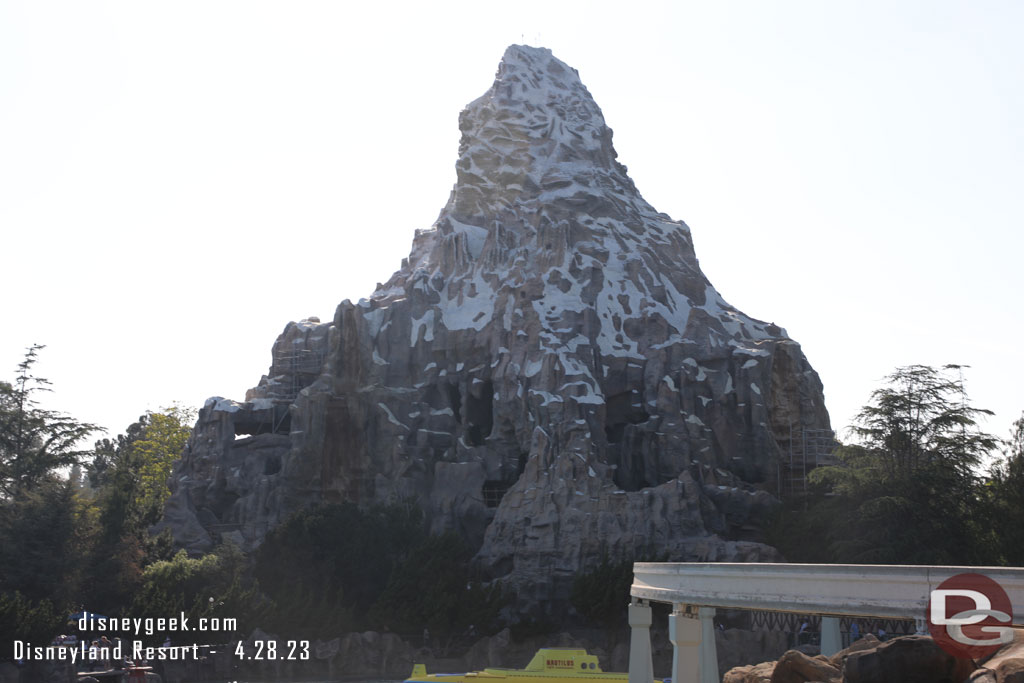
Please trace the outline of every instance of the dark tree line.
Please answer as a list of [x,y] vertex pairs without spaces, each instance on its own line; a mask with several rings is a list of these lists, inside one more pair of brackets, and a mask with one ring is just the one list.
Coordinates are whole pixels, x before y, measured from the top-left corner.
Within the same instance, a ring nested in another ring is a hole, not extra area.
[[456,637],[473,629],[479,633],[492,632],[507,598],[500,586],[487,586],[471,571],[472,550],[456,534],[429,535],[418,507],[408,504],[377,505],[365,510],[349,503],[320,506],[301,511],[271,532],[254,556],[254,573],[271,604],[264,618],[266,627],[274,631],[310,637],[367,629],[384,630],[417,637],[426,628],[438,638]]

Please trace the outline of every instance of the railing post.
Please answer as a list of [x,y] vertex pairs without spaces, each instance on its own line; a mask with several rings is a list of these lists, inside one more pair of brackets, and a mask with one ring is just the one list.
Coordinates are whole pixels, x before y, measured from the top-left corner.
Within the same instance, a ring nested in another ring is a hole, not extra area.
[[700,659],[700,683],[719,683],[720,679],[718,669],[717,658],[716,637],[713,618],[716,614],[716,609],[712,607],[699,607],[699,617],[701,628]]
[[652,611],[649,605],[640,600],[634,599],[628,608],[628,621],[631,628],[631,634],[628,679],[629,683],[653,683],[653,666],[650,633],[650,627],[652,623]]
[[700,675],[700,663],[701,625],[694,608],[681,604],[674,604],[672,613],[669,617],[669,638],[673,645],[673,662],[671,676],[673,683],[698,683]]

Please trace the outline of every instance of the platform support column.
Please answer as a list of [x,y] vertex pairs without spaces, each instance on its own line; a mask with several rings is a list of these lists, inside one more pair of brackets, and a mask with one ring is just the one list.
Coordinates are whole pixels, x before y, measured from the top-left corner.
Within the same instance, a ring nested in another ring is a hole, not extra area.
[[653,683],[653,666],[650,633],[650,628],[652,624],[652,609],[642,600],[634,599],[628,608],[628,620],[631,630],[630,651],[628,677],[629,683]]
[[673,683],[698,683],[700,674],[700,664],[701,624],[697,614],[698,608],[682,604],[673,604],[673,611],[668,618],[669,628],[669,638],[673,646],[673,661],[671,675]]
[[700,663],[700,683],[719,683],[720,679],[718,669],[716,639],[714,625],[715,608],[701,606],[699,610],[699,618],[701,626]]
[[840,627],[840,617],[821,616],[821,654],[830,657],[838,652],[842,649],[842,639]]

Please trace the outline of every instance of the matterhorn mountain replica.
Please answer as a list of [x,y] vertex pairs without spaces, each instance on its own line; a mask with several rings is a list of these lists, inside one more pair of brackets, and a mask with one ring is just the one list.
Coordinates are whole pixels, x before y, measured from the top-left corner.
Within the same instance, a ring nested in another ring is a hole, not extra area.
[[513,45],[506,51],[491,89],[461,112],[457,183],[433,227],[415,233],[411,254],[389,281],[360,303],[341,302],[331,323],[308,320],[289,324],[274,346],[271,370],[242,402],[209,399],[172,478],[165,520],[182,546],[202,552],[223,536],[250,550],[294,511],[314,503],[416,501],[434,532],[454,529],[478,549],[476,560],[489,575],[515,587],[521,608],[552,605],[565,598],[574,573],[604,557],[665,556],[675,560],[746,561],[778,559],[774,549],[756,542],[759,524],[774,505],[779,463],[795,430],[829,428],[820,382],[796,343],[780,328],[748,317],[726,303],[700,270],[688,226],[656,211],[642,198],[612,149],[612,133],[577,73],[544,49]]

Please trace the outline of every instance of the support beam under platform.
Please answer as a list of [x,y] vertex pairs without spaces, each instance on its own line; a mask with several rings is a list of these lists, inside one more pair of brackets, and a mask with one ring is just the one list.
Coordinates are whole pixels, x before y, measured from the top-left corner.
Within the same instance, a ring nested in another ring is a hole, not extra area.
[[650,628],[653,621],[651,607],[643,601],[635,600],[628,607],[628,620],[631,630],[630,652],[628,677],[629,683],[653,683],[653,664],[650,634]]

